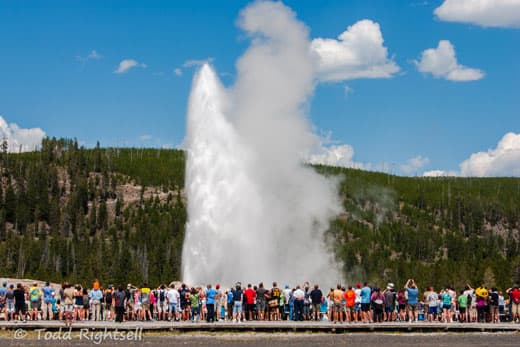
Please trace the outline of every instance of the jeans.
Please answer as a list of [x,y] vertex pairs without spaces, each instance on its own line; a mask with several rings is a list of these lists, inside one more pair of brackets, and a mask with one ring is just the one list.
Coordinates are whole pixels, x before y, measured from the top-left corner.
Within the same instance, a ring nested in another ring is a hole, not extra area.
[[303,310],[304,302],[305,301],[296,299],[294,302],[295,320],[298,321],[303,321]]
[[207,304],[207,313],[206,318],[207,322],[214,322],[215,314],[215,304],[211,303],[213,304]]

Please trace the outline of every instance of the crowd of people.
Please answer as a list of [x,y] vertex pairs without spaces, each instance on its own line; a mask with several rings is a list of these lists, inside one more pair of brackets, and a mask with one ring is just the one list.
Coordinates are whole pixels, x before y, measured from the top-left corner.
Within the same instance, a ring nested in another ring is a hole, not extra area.
[[69,325],[74,321],[179,321],[208,322],[223,321],[238,322],[251,321],[310,320],[346,323],[413,322],[421,320],[432,322],[485,322],[496,323],[505,321],[520,322],[520,290],[517,284],[505,291],[505,295],[499,290],[482,285],[474,289],[468,284],[458,292],[451,285],[437,290],[430,286],[420,293],[418,285],[411,278],[401,287],[396,289],[393,283],[388,283],[384,289],[367,283],[345,286],[339,285],[324,292],[317,283],[311,286],[308,281],[302,285],[279,287],[275,281],[269,289],[263,283],[242,285],[239,281],[233,288],[224,289],[217,283],[214,288],[210,283],[205,287],[182,284],[163,284],[156,288],[150,288],[145,282],[141,288],[128,283],[127,287],[108,285],[104,289],[96,279],[90,289],[64,282],[59,289],[54,289],[48,282],[41,288],[36,282],[31,286],[9,284],[4,280],[0,289],[0,317],[8,321],[47,320],[63,320]]

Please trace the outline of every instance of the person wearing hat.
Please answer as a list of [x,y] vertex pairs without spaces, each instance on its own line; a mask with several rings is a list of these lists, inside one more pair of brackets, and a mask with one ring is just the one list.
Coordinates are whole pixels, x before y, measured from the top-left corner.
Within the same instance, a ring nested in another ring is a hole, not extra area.
[[394,289],[394,284],[389,282],[386,288],[383,292],[383,294],[385,298],[384,321],[395,321],[396,317],[395,303],[397,294],[396,293]]

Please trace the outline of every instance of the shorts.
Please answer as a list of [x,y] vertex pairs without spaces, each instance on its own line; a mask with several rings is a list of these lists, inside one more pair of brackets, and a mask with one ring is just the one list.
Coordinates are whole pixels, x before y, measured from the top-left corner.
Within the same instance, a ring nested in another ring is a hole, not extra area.
[[310,303],[308,304],[304,304],[303,310],[303,314],[305,315],[309,315],[310,313]]
[[17,313],[21,311],[24,315],[26,313],[25,304],[26,303],[16,303],[15,306],[15,312]]
[[167,303],[164,301],[162,302],[157,302],[156,304],[157,310],[159,313],[166,312],[168,307]]
[[429,306],[429,310],[428,312],[429,314],[433,314],[433,315],[437,314],[437,306]]
[[448,305],[444,304],[443,306],[443,310],[450,310],[451,309],[451,305]]
[[67,312],[73,312],[74,306],[73,304],[65,304],[64,307],[64,311]]
[[31,301],[31,309],[33,309],[40,310],[41,306],[41,302],[38,300],[36,301]]
[[257,304],[256,302],[257,307],[257,311],[260,312],[264,312],[266,309],[266,301],[264,300],[257,300]]
[[246,304],[246,310],[249,314],[249,312],[254,312],[256,308],[256,305],[254,304]]
[[150,303],[142,303],[142,309],[145,310],[150,310]]
[[370,303],[361,303],[361,311],[364,312],[369,312],[370,310]]
[[361,310],[361,303],[355,303],[354,309],[357,313],[358,312]]
[[345,308],[346,312],[351,313],[355,312],[356,310],[355,306],[346,306]]
[[233,313],[240,314],[242,313],[242,302],[240,301],[235,301],[233,307]]
[[416,312],[417,310],[417,304],[407,304],[406,307],[408,311]]
[[520,303],[514,303],[513,301],[511,308],[511,313],[514,317],[515,314],[520,315]]
[[466,308],[464,307],[459,307],[459,311],[461,314],[465,314],[466,312]]
[[177,310],[177,303],[170,303],[169,302],[168,307],[170,313],[175,313]]
[[316,313],[317,312],[319,313],[320,312],[320,308],[321,304],[320,303],[316,304],[313,303],[312,306],[312,311]]
[[14,305],[15,307],[14,303],[14,300],[11,300],[7,299],[6,302],[6,308],[7,312],[14,312]]
[[490,305],[490,312],[493,316],[494,315],[498,314],[498,305]]
[[406,304],[398,304],[398,310],[400,311],[404,311],[406,308]]
[[335,302],[334,301],[333,308],[333,312],[343,312],[343,305],[340,301],[339,303]]
[[79,309],[84,307],[84,305],[80,304],[82,305],[76,304],[75,303],[74,308],[75,308]]
[[393,313],[394,311],[394,307],[392,306],[388,307],[385,307],[385,312],[388,313]]

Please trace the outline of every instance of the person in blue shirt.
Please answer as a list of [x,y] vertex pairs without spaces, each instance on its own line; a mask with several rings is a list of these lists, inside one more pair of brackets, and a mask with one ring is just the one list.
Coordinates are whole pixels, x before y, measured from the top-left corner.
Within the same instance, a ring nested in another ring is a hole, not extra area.
[[419,292],[418,287],[413,279],[408,279],[404,287],[406,289],[408,297],[407,305],[407,309],[409,320],[410,322],[415,321],[417,321],[418,307],[418,300]]
[[360,294],[361,298],[361,314],[362,320],[364,323],[368,322],[372,322],[372,316],[370,310],[371,297],[371,293],[372,291],[367,282],[365,282]]
[[233,297],[233,293],[231,289],[230,288],[227,292],[227,303],[228,319],[230,322],[233,318],[233,303],[234,305]]
[[43,299],[42,316],[43,320],[52,319],[53,315],[52,305],[52,301],[54,296],[54,291],[49,282],[47,281],[45,286],[42,289],[43,295]]
[[207,284],[207,290],[205,291],[206,297],[207,302],[206,300],[207,313],[206,318],[207,322],[214,322],[215,318],[215,301],[217,293],[218,292],[214,289],[213,289],[211,284]]

